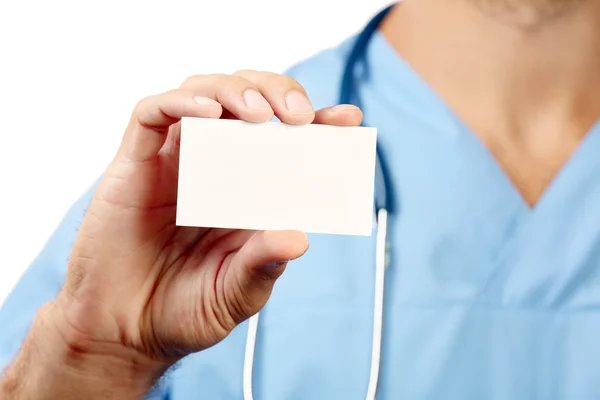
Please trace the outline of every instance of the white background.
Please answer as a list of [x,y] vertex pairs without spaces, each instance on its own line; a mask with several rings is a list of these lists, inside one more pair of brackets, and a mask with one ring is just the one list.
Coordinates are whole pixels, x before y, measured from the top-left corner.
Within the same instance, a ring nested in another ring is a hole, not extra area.
[[325,48],[333,46],[360,29],[374,13],[391,1],[383,0],[224,0],[108,0],[97,2],[66,0],[1,0],[0,5],[0,125],[1,140],[0,167],[0,303],[4,300],[24,270],[38,253],[69,207],[102,172],[115,151],[133,106],[142,97],[176,87],[187,76],[200,73],[233,72],[241,67],[279,72]]

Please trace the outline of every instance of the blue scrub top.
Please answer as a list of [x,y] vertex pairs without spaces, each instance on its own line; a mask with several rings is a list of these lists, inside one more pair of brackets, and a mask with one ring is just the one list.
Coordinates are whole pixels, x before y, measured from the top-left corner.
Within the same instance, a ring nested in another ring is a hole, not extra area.
[[[396,212],[390,219],[394,256],[387,271],[382,356],[378,399],[534,400],[539,399],[599,400],[600,396],[600,163],[600,129],[595,127],[534,209],[529,208],[487,149],[410,67],[392,49],[380,34],[376,34],[368,51],[369,74],[360,86],[366,124],[378,127],[381,143],[387,156],[395,189]],[[258,400],[306,399],[364,400],[369,378],[374,297],[374,237],[312,235],[309,253],[291,264],[277,285],[260,318],[254,366],[254,398]],[[0,364],[8,363],[17,351],[39,306],[55,297],[63,282],[71,245],[93,191],[88,193],[74,205],[56,232],[0,310]],[[179,400],[188,399],[241,399],[243,363],[247,326],[244,322],[217,346],[185,358],[148,398]],[[326,50],[288,71],[306,88],[316,108],[336,103],[344,60],[354,38],[333,49]]]

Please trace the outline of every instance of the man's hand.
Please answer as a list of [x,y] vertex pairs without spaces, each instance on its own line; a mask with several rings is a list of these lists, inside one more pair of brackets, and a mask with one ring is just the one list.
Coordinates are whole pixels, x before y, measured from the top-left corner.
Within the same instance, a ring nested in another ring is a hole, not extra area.
[[[70,258],[66,284],[57,299],[40,313],[20,354],[8,374],[5,384],[18,399],[19,390],[24,398],[95,398],[112,392],[112,398],[140,397],[168,367],[185,355],[205,349],[224,339],[234,327],[260,310],[269,298],[275,281],[283,272],[287,261],[300,257],[307,250],[308,242],[305,233],[290,231],[254,231],[179,227],[175,226],[180,126],[180,117],[233,118],[254,122],[267,122],[275,115],[284,123],[298,124],[359,125],[362,117],[360,110],[352,106],[341,106],[314,111],[302,86],[291,78],[271,73],[241,71],[233,75],[194,76],[186,80],[179,89],[144,99],[135,108],[119,149],[99,185],[79,231]],[[61,374],[38,356],[61,359],[59,365],[74,366],[70,374]],[[71,382],[47,382],[68,376]],[[64,384],[77,386],[77,391],[65,390]],[[37,364],[37,374],[30,370]],[[61,355],[55,349],[65,349]]]

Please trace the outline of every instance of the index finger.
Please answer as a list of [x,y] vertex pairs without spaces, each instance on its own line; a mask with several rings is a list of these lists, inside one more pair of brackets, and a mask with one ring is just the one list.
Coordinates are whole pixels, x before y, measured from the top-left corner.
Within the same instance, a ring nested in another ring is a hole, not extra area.
[[253,83],[270,104],[275,114],[282,122],[290,124],[309,124],[314,120],[315,114],[314,109],[303,86],[297,81],[289,76],[269,72],[248,70],[240,70],[235,73],[236,76],[243,77]]

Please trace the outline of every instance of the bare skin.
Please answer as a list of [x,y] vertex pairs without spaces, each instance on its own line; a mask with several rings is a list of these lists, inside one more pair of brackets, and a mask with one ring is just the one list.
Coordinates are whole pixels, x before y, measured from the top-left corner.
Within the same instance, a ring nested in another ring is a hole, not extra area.
[[589,0],[461,0],[448,2],[443,0],[408,1],[395,8],[382,27],[383,35],[410,65],[425,79],[487,146],[520,192],[525,202],[533,207],[556,175],[580,144],[584,136],[600,116],[600,19],[600,2]]
[[[235,326],[260,310],[268,299],[277,278],[284,272],[286,261],[302,256],[308,246],[307,238],[302,232],[254,232],[175,227],[175,210],[179,120],[182,116],[233,117],[250,121],[268,121],[274,114],[287,123],[359,125],[362,112],[351,106],[313,111],[311,104],[301,104],[305,91],[295,80],[275,74],[242,71],[237,74],[191,77],[177,90],[142,100],[134,111],[122,143],[96,193],[73,247],[65,286],[58,297],[40,310],[21,350],[0,384],[1,399],[139,399],[168,368],[186,354],[203,350],[223,340]],[[405,0],[386,20],[381,30],[400,54],[427,80],[490,149],[530,205],[534,205],[600,114],[600,54],[597,50],[600,38],[600,2],[577,0],[494,0]]]

